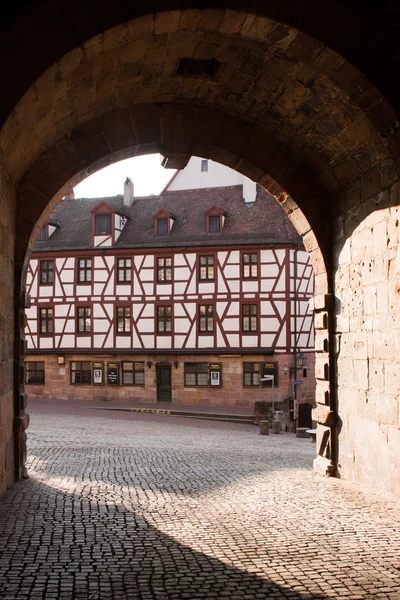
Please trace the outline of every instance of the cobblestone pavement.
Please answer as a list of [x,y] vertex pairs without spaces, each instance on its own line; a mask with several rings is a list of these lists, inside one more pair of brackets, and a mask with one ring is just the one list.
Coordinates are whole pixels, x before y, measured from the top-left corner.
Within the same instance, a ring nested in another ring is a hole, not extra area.
[[29,434],[29,480],[17,484],[0,498],[0,599],[51,599],[227,600],[339,598],[360,599],[379,598],[400,599],[400,512],[397,503],[366,495],[347,483],[315,476],[311,470],[315,447],[309,440],[295,438],[290,434],[259,436],[257,428],[246,425],[196,421],[159,415],[109,414],[78,415],[33,413]]

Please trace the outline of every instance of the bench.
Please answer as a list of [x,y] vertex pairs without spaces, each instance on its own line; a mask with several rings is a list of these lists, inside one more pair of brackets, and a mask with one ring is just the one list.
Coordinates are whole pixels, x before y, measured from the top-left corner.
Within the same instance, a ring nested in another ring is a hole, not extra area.
[[307,429],[306,432],[310,437],[312,442],[316,442],[316,437],[317,429]]

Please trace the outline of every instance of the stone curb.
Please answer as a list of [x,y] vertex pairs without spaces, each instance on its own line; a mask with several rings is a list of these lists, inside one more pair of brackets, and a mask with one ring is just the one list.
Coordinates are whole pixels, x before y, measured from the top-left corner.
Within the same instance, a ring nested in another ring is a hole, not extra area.
[[98,410],[106,410],[126,412],[130,412],[152,414],[158,414],[176,416],[190,418],[205,419],[212,420],[233,422],[250,424],[254,424],[254,420],[253,417],[246,415],[233,415],[217,413],[194,412],[188,411],[182,411],[162,409],[138,408],[105,407],[96,406],[89,409]]

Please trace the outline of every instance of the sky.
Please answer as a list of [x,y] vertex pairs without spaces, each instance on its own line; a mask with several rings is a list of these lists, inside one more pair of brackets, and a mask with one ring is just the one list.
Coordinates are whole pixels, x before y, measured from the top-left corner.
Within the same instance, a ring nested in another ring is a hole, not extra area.
[[165,169],[160,165],[160,154],[152,154],[133,158],[121,161],[99,171],[84,180],[74,188],[76,198],[108,197],[123,194],[123,185],[127,176],[134,182],[134,193],[136,197],[160,193],[176,171],[173,169]]

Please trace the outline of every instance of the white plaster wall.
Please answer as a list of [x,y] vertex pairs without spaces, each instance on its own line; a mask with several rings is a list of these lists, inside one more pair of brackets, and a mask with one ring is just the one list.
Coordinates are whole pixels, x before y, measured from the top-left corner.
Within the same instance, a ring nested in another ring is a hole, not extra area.
[[[165,295],[171,295],[172,293],[172,284],[158,284],[156,287],[156,293],[158,296]],[[176,288],[179,284],[175,284],[175,293],[177,293]],[[185,289],[186,285],[187,284],[183,284],[183,289]]]
[[142,338],[143,344],[145,348],[154,348],[154,335],[143,335]]
[[243,347],[252,347],[257,348],[258,344],[258,337],[256,336],[249,336],[243,335],[242,337],[242,341]]
[[60,346],[63,348],[71,348],[75,347],[75,335],[63,335],[62,338]]
[[214,294],[215,286],[215,284],[213,283],[199,283],[199,293],[202,294]]
[[142,332],[146,333],[150,332],[154,332],[154,323],[153,319],[140,319],[137,324],[137,327],[138,331],[142,333]]
[[208,172],[201,172],[201,161],[205,160],[198,157],[192,157],[185,168],[177,173],[173,181],[168,185],[167,189],[171,191],[176,190],[184,190],[214,187],[224,187],[243,184],[244,176],[235,171],[216,162],[208,160]]
[[172,346],[172,337],[170,336],[156,336],[156,344],[158,349],[170,349]]
[[224,270],[224,274],[227,279],[238,279],[240,276],[240,269],[239,265],[228,265],[230,266],[226,266]]
[[94,236],[94,245],[95,247],[104,246],[110,246],[112,241],[112,240],[111,236]]
[[225,318],[223,321],[223,325],[224,331],[232,331],[230,332],[238,331],[240,328],[240,323],[239,318]]
[[231,347],[239,347],[239,335],[237,334],[227,334],[227,338],[229,343]]
[[175,318],[174,321],[174,331],[177,333],[187,333],[189,329],[190,325],[190,321],[188,319],[180,318]]
[[214,337],[212,336],[199,336],[198,341],[198,347],[201,348],[213,348],[214,346]]

